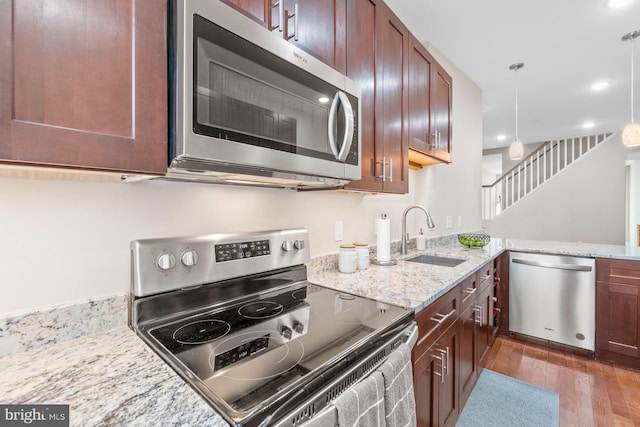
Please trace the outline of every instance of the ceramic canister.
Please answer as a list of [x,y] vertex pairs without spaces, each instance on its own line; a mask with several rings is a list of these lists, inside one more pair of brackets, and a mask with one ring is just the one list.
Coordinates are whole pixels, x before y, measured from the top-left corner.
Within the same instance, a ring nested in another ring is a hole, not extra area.
[[364,270],[368,268],[370,259],[369,258],[369,248],[367,243],[359,242],[354,242],[354,246],[356,247],[357,259],[357,268],[360,270]]
[[358,265],[356,249],[356,246],[351,244],[344,244],[340,245],[338,265],[340,272],[345,273],[352,273],[356,271]]

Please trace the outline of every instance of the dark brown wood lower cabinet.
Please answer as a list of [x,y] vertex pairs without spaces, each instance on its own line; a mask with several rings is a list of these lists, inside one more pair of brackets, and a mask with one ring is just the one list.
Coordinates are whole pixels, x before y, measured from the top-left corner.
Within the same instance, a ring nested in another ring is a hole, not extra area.
[[492,322],[493,318],[493,290],[492,286],[487,286],[478,296],[479,319],[478,342],[478,353],[479,363],[483,364],[487,357],[494,339]]
[[414,391],[416,399],[417,426],[454,426],[459,414],[459,391],[458,386],[459,382],[460,352],[460,324],[459,319],[446,330],[438,340],[421,356],[414,363]]
[[478,329],[480,309],[476,303],[466,309],[461,316],[460,323],[460,402],[461,408],[465,404],[478,378],[480,369],[478,353]]
[[640,369],[640,262],[636,261],[597,259],[596,264],[597,283],[596,288],[596,357],[634,367]]
[[413,350],[413,369],[417,419],[418,426],[454,426],[461,411],[478,379],[483,365],[495,338],[495,323],[493,315],[494,293],[500,291],[500,281],[494,282],[496,261],[493,259],[416,315],[416,319],[420,332],[417,344]]

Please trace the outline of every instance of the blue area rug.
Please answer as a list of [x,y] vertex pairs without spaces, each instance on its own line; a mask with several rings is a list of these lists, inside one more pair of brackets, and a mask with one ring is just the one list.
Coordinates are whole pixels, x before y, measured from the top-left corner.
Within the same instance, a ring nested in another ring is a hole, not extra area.
[[460,416],[456,426],[460,427],[475,426],[506,426],[557,427],[559,423],[559,395],[554,392],[508,377],[484,368]]

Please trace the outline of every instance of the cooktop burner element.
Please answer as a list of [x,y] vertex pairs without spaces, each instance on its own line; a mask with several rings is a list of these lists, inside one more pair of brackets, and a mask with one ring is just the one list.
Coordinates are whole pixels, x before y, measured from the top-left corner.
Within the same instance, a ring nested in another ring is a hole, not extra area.
[[182,344],[202,344],[213,341],[226,335],[231,330],[231,326],[226,322],[213,319],[208,320],[194,321],[178,328],[173,334],[173,339]]
[[269,301],[259,301],[246,304],[239,308],[238,312],[240,315],[250,319],[263,319],[275,316],[279,314],[283,311],[283,306],[277,303]]
[[[132,286],[131,325],[138,335],[214,407],[232,426],[255,427],[268,417],[281,418],[290,410],[338,376],[367,365],[369,369],[393,350],[413,319],[413,311],[390,305],[380,310],[376,301],[311,284],[307,280],[305,263],[309,260],[309,244],[307,231],[298,229],[230,235],[218,234],[188,238],[151,239],[132,242],[133,281]],[[249,248],[268,247],[268,251],[244,251],[243,257],[226,256],[237,248]],[[195,253],[189,259],[197,261],[188,265],[180,263],[184,253]],[[167,259],[179,260],[174,264],[168,263]]]

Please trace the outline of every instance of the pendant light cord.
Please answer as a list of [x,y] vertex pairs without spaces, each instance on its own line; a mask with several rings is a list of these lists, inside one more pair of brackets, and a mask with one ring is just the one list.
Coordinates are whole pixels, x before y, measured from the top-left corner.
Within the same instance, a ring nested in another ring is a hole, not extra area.
[[631,43],[631,123],[634,123],[634,44],[635,36],[630,39]]
[[519,141],[518,134],[518,88],[517,67],[515,70],[516,77],[515,78],[515,108],[515,141]]

